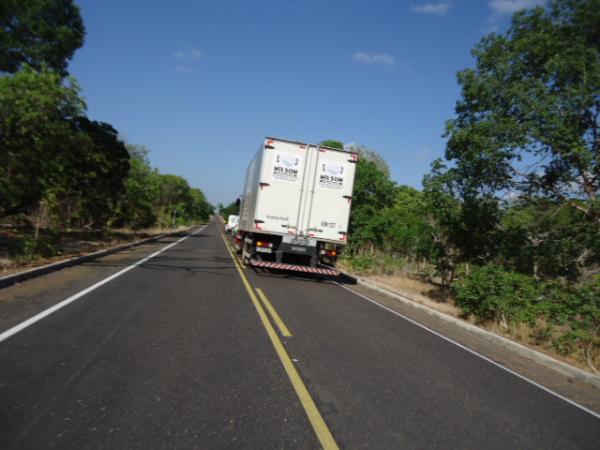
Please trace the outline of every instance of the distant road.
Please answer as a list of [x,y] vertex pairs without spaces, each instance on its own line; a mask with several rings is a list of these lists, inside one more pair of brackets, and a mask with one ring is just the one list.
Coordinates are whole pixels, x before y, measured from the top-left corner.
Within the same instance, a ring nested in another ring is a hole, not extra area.
[[256,272],[234,260],[216,222],[193,232],[68,269],[0,291],[0,399],[0,449],[67,448],[239,448],[260,449],[283,448],[461,448],[560,449],[600,447],[600,418],[377,306],[333,283]]

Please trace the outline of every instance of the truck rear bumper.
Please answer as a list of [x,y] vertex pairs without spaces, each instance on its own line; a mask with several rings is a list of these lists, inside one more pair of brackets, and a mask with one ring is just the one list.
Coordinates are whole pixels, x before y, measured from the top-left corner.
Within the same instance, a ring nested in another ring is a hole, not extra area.
[[334,269],[313,267],[304,266],[292,264],[281,263],[265,261],[259,261],[253,258],[250,261],[250,266],[257,267],[262,267],[272,269],[284,270],[318,274],[335,276],[339,276],[340,272]]

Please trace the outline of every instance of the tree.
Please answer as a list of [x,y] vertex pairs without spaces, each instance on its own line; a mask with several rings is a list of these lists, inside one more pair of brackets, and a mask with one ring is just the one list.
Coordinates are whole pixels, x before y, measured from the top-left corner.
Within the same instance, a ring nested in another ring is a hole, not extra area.
[[228,220],[229,215],[239,215],[240,205],[238,201],[237,200],[232,202],[226,206],[223,206],[221,203],[219,208],[221,216],[226,220]]
[[[436,160],[424,181],[425,191],[432,205],[431,213],[436,225],[440,255],[438,266],[445,266],[451,273],[458,262],[475,263],[500,262],[536,275],[577,277],[577,266],[597,259],[599,244],[597,231],[600,218],[598,196],[600,185],[600,32],[600,0],[552,0],[546,9],[539,7],[515,13],[510,29],[503,35],[492,34],[483,38],[473,51],[476,61],[475,67],[458,72],[461,95],[456,107],[456,118],[446,124],[448,166]],[[511,202],[504,202],[504,198],[518,198],[539,206],[523,209]],[[551,221],[537,208],[542,205],[561,212]],[[557,220],[563,215],[570,220]],[[581,236],[573,235],[575,228]]]
[[584,219],[584,213],[571,206],[548,198],[531,198],[525,197],[514,202],[506,211],[501,220],[502,236],[501,256],[503,265],[513,270],[532,275],[537,279],[562,277],[573,279],[579,276],[579,266],[587,263],[586,259],[592,256],[589,237],[599,233],[586,229],[589,225]]
[[360,145],[352,145],[348,147],[347,146],[347,150],[358,154],[360,159],[367,160],[373,162],[375,165],[385,176],[390,177],[391,174],[389,166],[387,162],[380,153],[374,150],[368,149],[367,147]]
[[349,232],[351,237],[351,245],[354,250],[367,246],[374,247],[382,247],[387,224],[382,211],[394,205],[395,184],[385,173],[380,170],[374,162],[359,158],[356,167]]
[[59,177],[62,170],[59,156],[64,149],[75,145],[78,134],[73,125],[74,120],[84,112],[85,105],[79,94],[79,88],[73,80],[64,85],[60,76],[45,69],[38,72],[26,66],[23,70],[12,76],[0,76],[0,217],[21,213],[38,204],[47,189]]
[[135,230],[153,226],[157,220],[157,213],[153,208],[153,202],[156,195],[158,195],[158,174],[151,168],[148,158],[148,149],[142,146],[127,144],[126,147],[130,156],[130,170],[129,175],[125,181],[125,190],[119,201],[113,224],[120,227],[129,226]]
[[192,207],[190,213],[190,219],[196,221],[203,221],[207,220],[210,216],[213,208],[211,204],[207,201],[205,196],[203,192],[197,188],[190,188],[190,194],[193,200]]
[[154,209],[157,213],[159,224],[163,226],[171,225],[174,221],[181,222],[181,220],[186,221],[191,220],[191,212],[193,208],[194,199],[190,191],[190,187],[186,179],[176,175],[166,174],[158,174],[158,194],[155,198],[154,205]]
[[384,234],[384,248],[388,251],[394,252],[418,262],[420,258],[431,260],[435,258],[433,243],[434,230],[428,216],[426,199],[423,193],[409,186],[398,186],[395,191],[394,205],[381,212],[387,225]]
[[454,163],[453,171],[457,191],[463,199],[490,199],[507,192],[546,196],[570,204],[584,213],[587,220],[600,223],[600,208],[598,202],[600,177],[600,0],[552,0],[546,9],[539,7],[515,13],[511,27],[505,35],[492,34],[483,38],[473,51],[476,61],[475,68],[461,71],[457,77],[463,93],[456,107],[457,117],[446,124],[447,141],[446,158]]
[[117,131],[109,124],[90,120],[85,117],[80,117],[75,120],[75,125],[80,134],[78,145],[69,152],[64,152],[61,158],[63,162],[63,178],[61,183],[62,191],[67,195],[77,199],[80,207],[77,216],[80,225],[90,225],[95,228],[104,227],[107,223],[125,189],[125,181],[129,175],[130,167],[129,154],[124,143],[119,140]]
[[85,34],[85,30],[79,9],[72,0],[3,0],[0,5],[0,72],[15,73],[24,63],[39,70],[46,66],[65,77],[68,62],[76,50],[82,46]]
[[340,141],[329,139],[328,140],[324,140],[319,143],[319,145],[332,148],[343,150],[344,148],[344,144]]

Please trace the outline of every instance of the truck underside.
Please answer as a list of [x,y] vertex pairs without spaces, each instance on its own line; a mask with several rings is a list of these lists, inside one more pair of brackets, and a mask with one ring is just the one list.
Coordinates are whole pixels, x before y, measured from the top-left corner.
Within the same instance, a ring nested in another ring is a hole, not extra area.
[[281,270],[337,276],[340,272],[334,268],[341,246],[329,242],[292,236],[252,233],[248,233],[241,231],[235,238],[237,250],[242,256],[243,261],[250,266]]

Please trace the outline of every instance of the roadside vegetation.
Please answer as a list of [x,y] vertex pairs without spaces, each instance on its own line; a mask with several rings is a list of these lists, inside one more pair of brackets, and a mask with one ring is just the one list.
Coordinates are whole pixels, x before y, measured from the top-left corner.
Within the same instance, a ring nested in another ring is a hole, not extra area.
[[[386,274],[400,273],[429,281],[435,288],[435,298],[456,303],[464,317],[559,354],[569,356],[596,373],[600,367],[600,107],[600,0],[562,0],[516,13],[507,33],[486,35],[473,50],[475,65],[458,73],[461,96],[456,105],[456,116],[446,123],[446,159],[433,161],[431,172],[424,177],[422,192],[393,182],[383,158],[360,147],[351,220],[350,245],[342,263],[355,272]],[[326,144],[342,146],[333,140]]]
[[[114,126],[88,118],[85,104],[76,80],[67,72],[68,63],[77,49],[83,45],[85,29],[79,10],[72,0],[6,0],[0,12],[0,222],[0,257],[3,267],[68,253],[70,246],[88,241],[113,242],[116,235],[124,239],[142,229],[170,227],[207,220],[213,208],[199,189],[191,188],[186,180],[179,176],[163,174],[149,164],[148,150],[143,147],[124,143]],[[115,234],[115,229],[124,229]]]
[[238,215],[239,213],[240,206],[237,201],[235,201],[225,206],[221,204],[220,203],[217,207],[217,208],[220,214],[226,222],[228,219],[229,215]]

